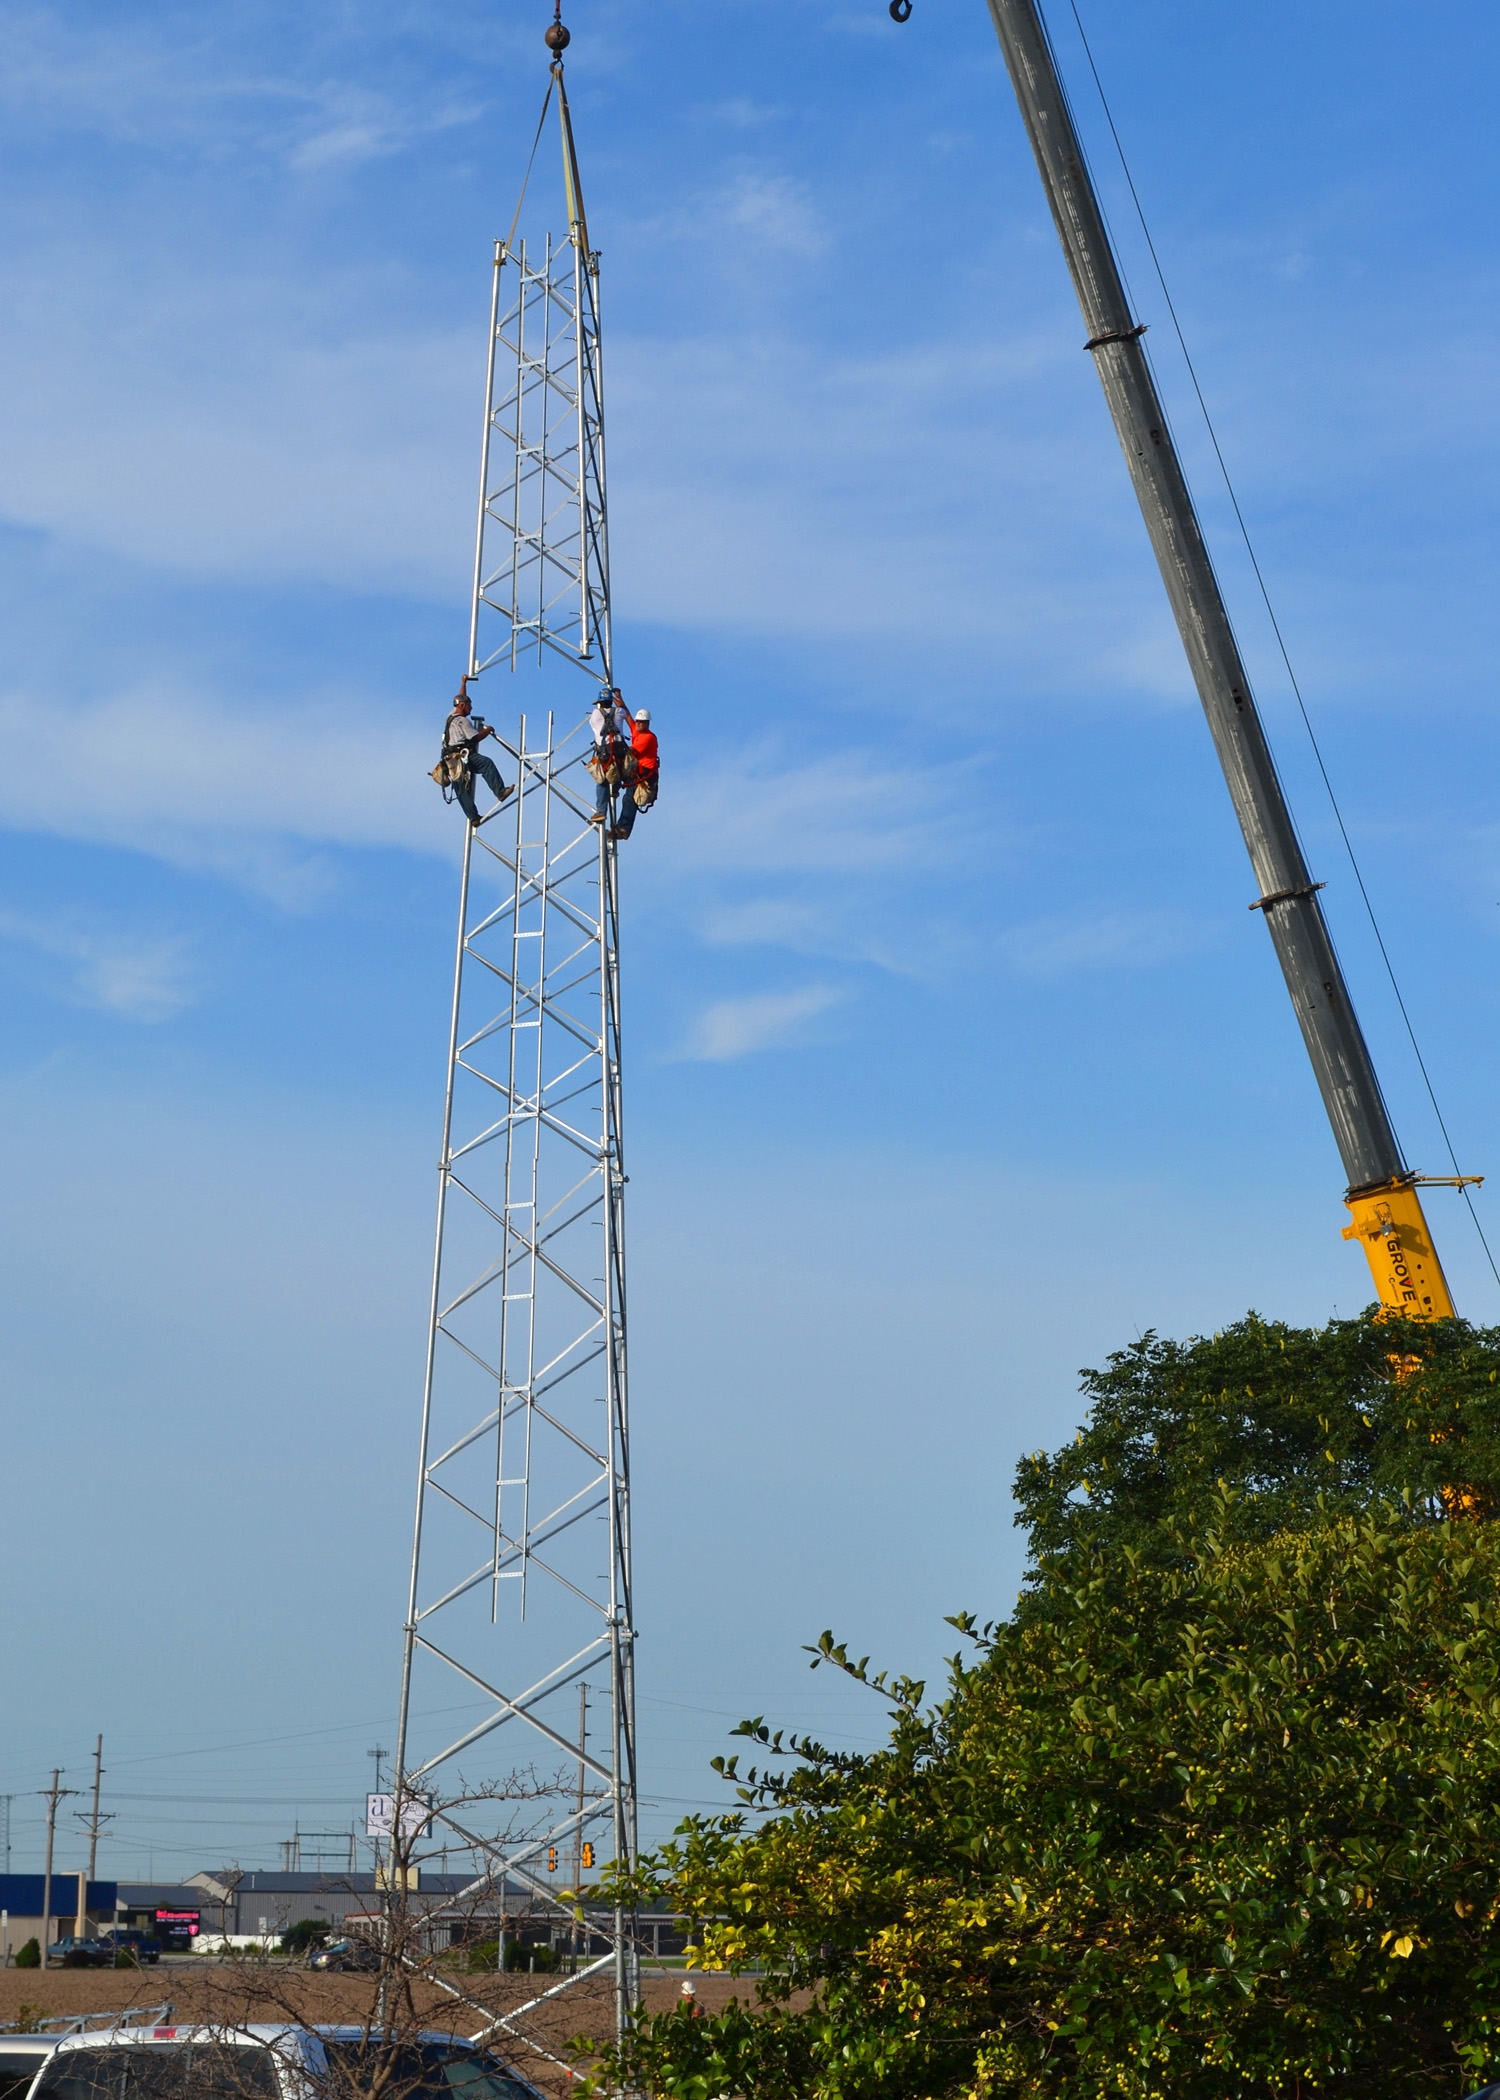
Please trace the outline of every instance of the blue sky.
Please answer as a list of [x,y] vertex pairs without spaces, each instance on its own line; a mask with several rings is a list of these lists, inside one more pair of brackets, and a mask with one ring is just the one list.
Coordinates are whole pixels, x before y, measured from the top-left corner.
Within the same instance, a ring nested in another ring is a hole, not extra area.
[[[1250,1308],[1310,1322],[1368,1299],[1328,1135],[1106,413],[980,0],[921,0],[901,31],[878,0],[575,0],[569,75],[604,282],[619,677],[661,731],[666,785],[625,864],[634,1400],[649,1828],[716,1796],[707,1761],[742,1712],[873,1740],[879,1716],[799,1653],[827,1624],[895,1668],[935,1671],[955,1609],[1004,1610],[1021,1570],[1007,1492],[1017,1454],[1071,1432],[1078,1369],[1144,1330],[1206,1331]],[[395,1702],[457,841],[425,770],[462,650],[490,240],[507,226],[541,94],[543,8],[511,1],[113,8],[0,5],[0,1069],[7,1710],[0,1789],[16,1793],[14,1866],[39,1864],[38,1788],[55,1762],[78,1784],[105,1729],[111,1873],[268,1863],[290,1829],[348,1824]],[[1500,1172],[1491,1070],[1500,889],[1495,678],[1499,270],[1491,114],[1500,25],[1475,7],[1373,4],[1210,11],[1181,0],[1080,1],[1155,237],[1464,1168]],[[1294,803],[1412,1164],[1447,1165],[1190,397],[1066,9],[1053,1],[1058,44]],[[1431,1206],[1461,1309],[1493,1321],[1500,1299],[1455,1198]],[[531,673],[484,697],[496,717],[555,689]]]

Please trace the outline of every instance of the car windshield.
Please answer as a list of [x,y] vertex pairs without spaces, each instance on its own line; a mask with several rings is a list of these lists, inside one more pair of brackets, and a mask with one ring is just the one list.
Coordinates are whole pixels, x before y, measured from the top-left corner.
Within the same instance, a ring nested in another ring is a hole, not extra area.
[[270,2051],[264,2046],[201,2042],[146,2044],[115,2048],[61,2050],[50,2059],[36,2092],[50,2100],[273,2100],[279,2090]]
[[534,2100],[530,2090],[498,2061],[484,2052],[441,2043],[401,2044],[387,2048],[376,2041],[324,2039],[330,2072],[324,2089],[328,2100]]
[[43,2059],[42,2051],[6,2047],[4,2039],[0,2037],[0,2100],[19,2100],[27,2091]]

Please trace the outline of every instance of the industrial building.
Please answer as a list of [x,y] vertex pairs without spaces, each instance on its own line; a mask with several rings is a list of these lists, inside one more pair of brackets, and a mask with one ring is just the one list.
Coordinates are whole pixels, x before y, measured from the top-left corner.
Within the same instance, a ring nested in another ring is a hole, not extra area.
[[152,1933],[162,1941],[164,1951],[190,1952],[203,1923],[203,1896],[199,1889],[177,1884],[90,1882],[79,1872],[56,1872],[52,1875],[46,1933],[43,1929],[44,1875],[0,1875],[0,1965],[9,1965],[20,1948],[33,1938],[49,1944],[72,1934],[89,1938],[113,1927],[133,1927]]
[[[304,1919],[326,1923],[335,1935],[378,1921],[382,1908],[382,1884],[374,1873],[245,1871],[225,1868],[198,1872],[182,1883],[88,1882],[78,1873],[53,1873],[47,1943],[73,1935],[91,1937],[118,1926],[155,1934],[167,1954],[191,1954],[200,1940],[211,1946],[276,1939]],[[434,1935],[443,1945],[493,1937],[503,1926],[508,1936],[541,1943],[571,1938],[570,1914],[540,1902],[528,1888],[507,1886],[504,1897],[459,1900],[473,1885],[472,1875],[423,1871],[411,1895],[419,1912],[434,1916]],[[28,1939],[42,1940],[43,1875],[0,1875],[0,1966],[9,1966]],[[686,1942],[685,1922],[664,1913],[644,1920],[643,1945],[654,1956],[678,1956]],[[606,1934],[612,1921],[601,1911],[596,1932]]]

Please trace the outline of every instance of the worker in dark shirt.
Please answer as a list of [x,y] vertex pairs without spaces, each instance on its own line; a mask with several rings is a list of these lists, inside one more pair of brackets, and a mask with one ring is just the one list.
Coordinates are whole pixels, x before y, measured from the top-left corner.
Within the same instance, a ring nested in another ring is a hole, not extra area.
[[472,704],[465,689],[456,697],[444,728],[444,753],[463,751],[467,761],[466,771],[453,785],[453,791],[470,824],[479,824],[474,787],[475,777],[483,779],[494,793],[498,804],[503,804],[513,790],[504,783],[495,762],[479,750],[480,743],[496,734],[494,728],[472,714]]

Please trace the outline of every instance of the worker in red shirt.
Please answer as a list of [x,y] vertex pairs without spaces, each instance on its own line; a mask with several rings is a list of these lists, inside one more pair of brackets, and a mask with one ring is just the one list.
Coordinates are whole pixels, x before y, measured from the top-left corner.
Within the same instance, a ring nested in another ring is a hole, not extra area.
[[651,807],[657,796],[659,781],[659,760],[658,741],[650,726],[650,710],[642,708],[633,716],[631,744],[635,762],[634,788],[621,796],[622,807],[615,826],[615,837],[624,839],[630,835],[638,811]]

